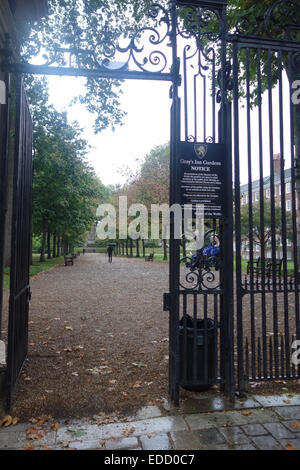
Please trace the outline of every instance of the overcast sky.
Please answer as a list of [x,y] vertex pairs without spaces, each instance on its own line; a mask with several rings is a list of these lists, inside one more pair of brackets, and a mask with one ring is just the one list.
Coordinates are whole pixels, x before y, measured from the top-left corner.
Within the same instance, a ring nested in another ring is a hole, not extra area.
[[129,80],[123,83],[123,94],[121,98],[121,109],[127,112],[123,126],[119,127],[113,132],[109,130],[104,131],[97,135],[93,134],[93,116],[87,112],[84,106],[80,104],[67,108],[73,97],[79,94],[83,84],[83,80],[79,78],[61,77],[49,77],[50,89],[50,99],[58,110],[67,110],[70,121],[77,119],[81,126],[85,128],[84,134],[92,148],[89,154],[89,161],[104,184],[115,184],[125,182],[119,170],[124,165],[133,169],[137,167],[136,159],[145,156],[154,146],[168,142],[170,138],[170,111],[171,101],[169,97],[170,83],[161,82]]

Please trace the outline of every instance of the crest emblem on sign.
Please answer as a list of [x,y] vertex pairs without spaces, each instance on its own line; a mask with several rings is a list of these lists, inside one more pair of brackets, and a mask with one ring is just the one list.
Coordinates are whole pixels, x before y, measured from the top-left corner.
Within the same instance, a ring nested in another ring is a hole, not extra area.
[[195,144],[194,147],[195,152],[198,158],[204,158],[206,155],[208,150],[208,146],[205,144]]

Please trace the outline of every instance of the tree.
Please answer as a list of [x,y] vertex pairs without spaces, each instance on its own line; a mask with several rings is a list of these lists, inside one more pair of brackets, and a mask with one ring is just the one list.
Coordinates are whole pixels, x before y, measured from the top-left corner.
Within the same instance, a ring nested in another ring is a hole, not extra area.
[[[249,205],[241,205],[241,237],[243,241],[248,242],[252,234],[253,244],[259,246],[264,252],[265,247],[269,245],[272,239],[272,222],[274,223],[274,234],[276,238],[276,245],[279,244],[282,233],[282,218],[281,207],[278,205],[275,206],[275,216],[273,222],[272,219],[272,214],[270,201],[265,200],[263,206],[263,215],[259,202],[252,205],[252,232],[250,228]],[[292,234],[292,220],[291,215],[287,212],[286,217],[287,238],[291,240]],[[263,222],[264,226],[262,226],[262,218]]]
[[56,111],[53,107],[48,105],[48,96],[46,83],[42,80],[32,79],[27,83],[28,96],[33,116],[34,125],[33,146],[34,151],[33,198],[33,234],[42,236],[41,261],[45,259],[46,240],[47,242],[48,259],[51,257],[51,237],[53,237],[53,254],[58,252],[56,242],[61,246],[62,239],[68,245],[76,243],[81,236],[88,230],[95,218],[95,210],[104,192],[104,187],[86,161],[87,143],[81,136],[81,130],[76,122],[71,124],[67,123],[67,115]]
[[[22,25],[23,29],[22,35],[23,39],[22,56],[27,60],[38,55],[41,59],[42,53],[51,61],[55,58],[61,66],[66,63],[64,54],[55,54],[55,48],[65,47],[73,49],[72,64],[80,68],[90,69],[95,59],[99,65],[102,60],[106,62],[114,59],[117,44],[121,37],[130,37],[137,28],[141,27],[145,18],[145,14],[149,5],[150,1],[137,2],[133,0],[48,0],[49,10],[49,15],[38,23]],[[121,124],[126,113],[120,107],[121,80],[86,78],[85,83],[85,93],[73,99],[86,105],[87,109],[95,116],[94,131],[97,133],[108,127],[114,128]]]

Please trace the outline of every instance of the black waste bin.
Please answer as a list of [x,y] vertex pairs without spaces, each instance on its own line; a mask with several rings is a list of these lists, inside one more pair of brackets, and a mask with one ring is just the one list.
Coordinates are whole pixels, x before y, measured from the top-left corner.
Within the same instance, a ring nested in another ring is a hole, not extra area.
[[[179,344],[180,366],[180,386],[188,390],[197,391],[203,391],[208,389],[217,382],[216,373],[216,349],[215,345],[216,337],[216,328],[215,321],[210,318],[193,320],[188,314],[180,320],[179,329]],[[206,336],[206,346],[205,343],[205,334]]]

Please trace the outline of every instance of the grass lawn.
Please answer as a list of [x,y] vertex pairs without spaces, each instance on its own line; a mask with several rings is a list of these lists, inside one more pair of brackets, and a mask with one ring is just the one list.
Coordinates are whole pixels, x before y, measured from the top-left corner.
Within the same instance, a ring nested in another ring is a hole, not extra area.
[[[47,258],[45,262],[39,262],[40,255],[35,253],[34,255],[33,253],[33,264],[30,268],[30,276],[33,276],[37,274],[42,271],[45,271],[63,262],[64,258],[62,257],[52,259],[48,260]],[[8,290],[9,288],[9,279],[10,267],[9,269],[8,267],[4,269],[4,290]]]

